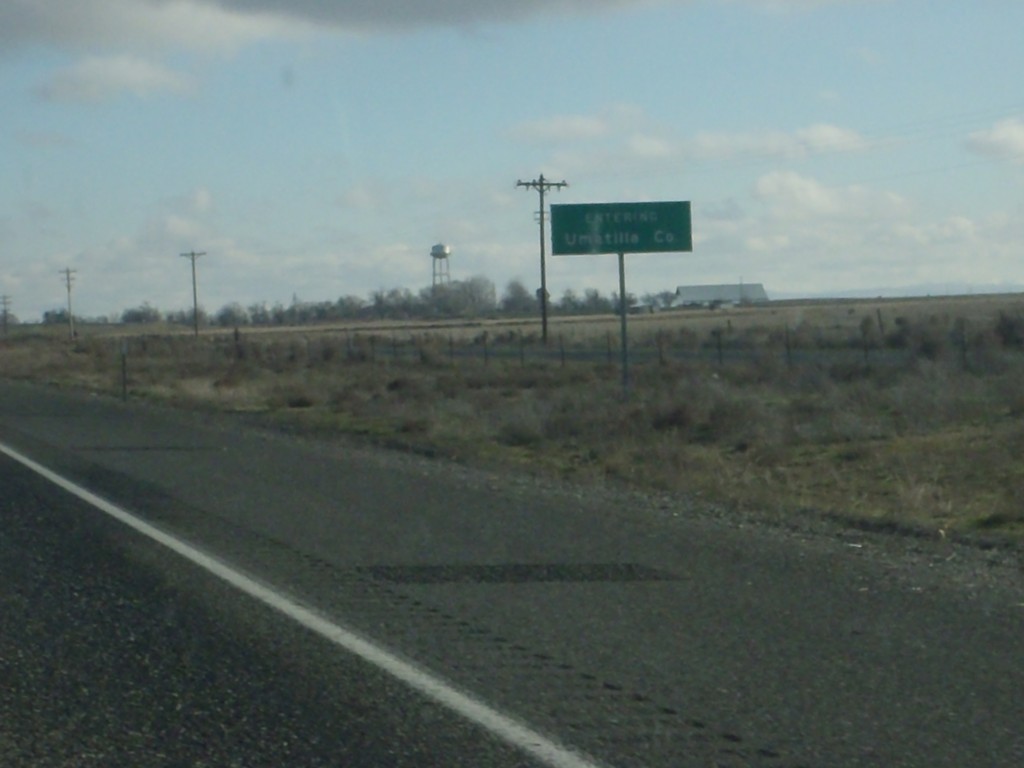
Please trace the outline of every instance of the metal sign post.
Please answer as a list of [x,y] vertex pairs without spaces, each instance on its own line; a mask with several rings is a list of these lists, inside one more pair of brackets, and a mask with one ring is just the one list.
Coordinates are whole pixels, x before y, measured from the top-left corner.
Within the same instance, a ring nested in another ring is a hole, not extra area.
[[619,285],[621,325],[621,361],[623,396],[624,400],[628,397],[629,387],[627,338],[627,315],[628,311],[625,284],[625,254],[621,251],[618,255]]
[[692,251],[691,202],[675,201],[670,202],[574,204],[556,204],[551,206],[552,255],[583,255],[613,253],[618,254],[623,395],[627,398],[629,385],[627,335],[627,317],[628,311],[625,283],[625,253],[673,252]]

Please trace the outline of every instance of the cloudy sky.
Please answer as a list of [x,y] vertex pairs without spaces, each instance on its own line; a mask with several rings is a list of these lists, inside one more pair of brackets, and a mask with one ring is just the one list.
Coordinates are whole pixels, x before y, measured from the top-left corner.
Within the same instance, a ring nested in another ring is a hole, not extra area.
[[[501,289],[512,279],[539,286],[537,194],[515,186],[540,175],[571,184],[551,202],[691,200],[694,218],[694,252],[628,257],[628,289],[641,294],[693,283],[763,282],[770,294],[834,294],[856,289],[1024,285],[1024,3],[1014,0],[197,0],[2,0],[0,18],[0,289],[21,319],[32,320],[65,301],[59,269],[75,269],[75,314],[108,315],[147,302],[168,310],[191,306],[187,251],[199,250],[200,302],[211,312],[229,302],[319,301],[399,286],[417,291],[431,282],[430,247],[449,243],[453,279],[485,275]],[[618,289],[615,256],[548,258],[549,290]]]

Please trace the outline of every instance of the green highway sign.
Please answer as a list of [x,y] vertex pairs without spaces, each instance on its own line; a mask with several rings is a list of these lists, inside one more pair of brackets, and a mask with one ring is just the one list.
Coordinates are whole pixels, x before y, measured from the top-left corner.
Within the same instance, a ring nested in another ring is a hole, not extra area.
[[691,210],[690,202],[650,202],[642,203],[557,204],[551,206],[552,255],[575,255],[617,253],[643,253],[692,251]]

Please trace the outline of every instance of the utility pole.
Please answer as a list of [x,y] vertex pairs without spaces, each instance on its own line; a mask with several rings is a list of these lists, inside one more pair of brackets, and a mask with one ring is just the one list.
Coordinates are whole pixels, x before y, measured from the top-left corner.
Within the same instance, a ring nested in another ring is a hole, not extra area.
[[69,328],[69,338],[73,341],[75,337],[74,319],[72,308],[72,287],[76,270],[68,268],[59,271],[63,277],[66,286],[67,296],[67,309]]
[[193,301],[194,334],[197,339],[199,335],[198,305],[197,298],[196,263],[196,259],[207,254],[204,252],[200,252],[190,251],[192,252],[179,254],[182,257],[189,258],[191,262]]
[[3,335],[8,336],[9,316],[11,301],[11,297],[7,295],[0,296],[0,306],[2,306],[2,323]]
[[540,298],[542,318],[542,340],[545,347],[548,342],[548,294],[546,286],[546,278],[545,205],[544,200],[546,191],[550,189],[560,189],[568,186],[567,181],[555,182],[547,181],[542,173],[538,179],[527,181],[517,180],[516,187],[535,189],[539,192],[540,206],[539,226],[540,230],[540,251],[541,281]]

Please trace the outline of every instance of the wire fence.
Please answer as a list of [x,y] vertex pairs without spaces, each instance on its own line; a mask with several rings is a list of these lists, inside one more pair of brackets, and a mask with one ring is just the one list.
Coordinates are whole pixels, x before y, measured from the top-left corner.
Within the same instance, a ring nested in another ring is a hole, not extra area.
[[[411,334],[356,331],[338,335],[304,336],[288,340],[250,339],[236,335],[232,341],[222,337],[216,343],[226,356],[239,358],[254,357],[277,364],[364,363],[370,364],[567,366],[583,364],[617,366],[621,363],[621,338],[616,332],[582,335],[553,334],[546,346],[535,333],[523,332],[479,333],[473,336],[438,333]],[[629,365],[671,365],[686,364],[727,367],[750,363],[829,367],[892,367],[910,364],[919,359],[960,361],[966,367],[991,344],[953,331],[939,338],[886,340],[872,338],[814,339],[784,329],[768,334],[734,334],[718,329],[701,338],[693,334],[649,333],[626,339]]]
[[[159,334],[96,338],[93,343],[122,358],[173,364],[183,376],[190,368],[246,361],[271,370],[358,365],[447,366],[622,366],[620,331],[610,321],[605,325],[568,325],[555,329],[545,345],[535,324],[512,327],[455,326],[448,328],[291,328],[273,332],[246,328],[202,335],[198,340],[183,334]],[[628,366],[691,366],[728,368],[752,364],[767,368],[818,367],[842,376],[866,369],[894,369],[928,359],[969,370],[982,370],[1000,355],[1024,352],[1024,315],[1016,313],[969,321],[956,317],[906,320],[900,317],[884,322],[881,314],[854,322],[789,325],[764,323],[734,327],[728,319],[716,325],[666,325],[659,327],[632,326],[627,337]]]

